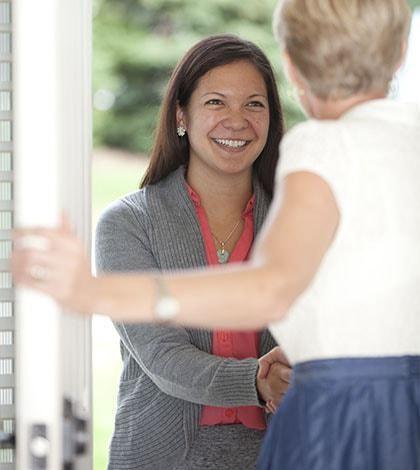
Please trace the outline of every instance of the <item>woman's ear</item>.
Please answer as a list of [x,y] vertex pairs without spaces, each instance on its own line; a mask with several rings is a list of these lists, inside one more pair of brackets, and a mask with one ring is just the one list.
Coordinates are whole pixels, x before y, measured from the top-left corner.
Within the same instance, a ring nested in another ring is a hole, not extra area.
[[408,44],[408,40],[404,40],[401,47],[401,56],[399,61],[398,62],[394,72],[395,73],[402,67],[405,61],[407,56]]
[[176,119],[177,125],[181,125],[186,128],[187,123],[186,122],[186,118],[184,110],[181,108],[179,104],[177,104],[176,109]]
[[283,52],[283,61],[286,74],[287,77],[290,82],[299,90],[304,88],[303,85],[303,80],[302,80],[298,71],[296,67],[292,61],[286,49]]

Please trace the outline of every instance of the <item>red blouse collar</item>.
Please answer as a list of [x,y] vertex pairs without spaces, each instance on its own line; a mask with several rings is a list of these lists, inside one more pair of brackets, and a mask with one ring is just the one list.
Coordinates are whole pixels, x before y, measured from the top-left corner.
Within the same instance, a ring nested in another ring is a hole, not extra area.
[[[185,181],[185,184],[187,188],[190,197],[192,201],[196,207],[201,207],[201,199],[198,193]],[[255,194],[253,194],[247,203],[247,204],[242,214],[244,216],[245,216],[250,213],[253,209],[255,204]]]

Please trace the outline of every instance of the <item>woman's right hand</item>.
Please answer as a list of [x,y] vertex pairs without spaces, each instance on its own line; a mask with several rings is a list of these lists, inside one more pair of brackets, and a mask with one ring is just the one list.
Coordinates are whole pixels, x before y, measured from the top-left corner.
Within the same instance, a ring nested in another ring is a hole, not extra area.
[[266,410],[269,412],[274,413],[287,390],[289,386],[292,370],[290,365],[286,357],[280,347],[275,347],[268,353],[259,359],[259,368],[257,376],[257,386],[258,392],[261,398],[266,404]]

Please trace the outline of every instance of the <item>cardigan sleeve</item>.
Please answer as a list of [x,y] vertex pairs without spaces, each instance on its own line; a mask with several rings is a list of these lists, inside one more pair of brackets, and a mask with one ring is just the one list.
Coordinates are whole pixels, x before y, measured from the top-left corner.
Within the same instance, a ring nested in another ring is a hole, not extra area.
[[[159,388],[163,392],[171,396],[199,404],[226,407],[260,405],[256,387],[256,376],[259,362],[254,358],[242,359],[223,358],[204,352],[191,343],[191,336],[185,328],[138,324],[114,324],[123,344],[144,372]],[[128,272],[159,269],[152,250],[149,236],[152,232],[152,226],[147,213],[123,199],[110,206],[102,215],[97,226],[95,251],[97,272]]]

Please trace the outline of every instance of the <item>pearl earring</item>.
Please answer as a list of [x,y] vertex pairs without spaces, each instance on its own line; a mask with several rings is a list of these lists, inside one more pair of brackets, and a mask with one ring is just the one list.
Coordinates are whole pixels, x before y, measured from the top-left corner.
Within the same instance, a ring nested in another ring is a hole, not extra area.
[[186,130],[184,126],[182,125],[178,125],[177,129],[177,133],[179,137],[181,137],[185,136],[186,132]]

